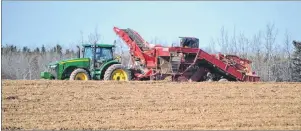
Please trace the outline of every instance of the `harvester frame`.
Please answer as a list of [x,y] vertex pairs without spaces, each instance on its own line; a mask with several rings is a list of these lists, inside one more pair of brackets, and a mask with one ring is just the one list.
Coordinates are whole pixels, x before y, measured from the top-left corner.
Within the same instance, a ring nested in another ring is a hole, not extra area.
[[234,55],[210,54],[201,49],[198,48],[198,39],[193,37],[179,37],[184,41],[190,40],[190,44],[181,42],[181,46],[177,47],[164,47],[160,45],[150,46],[150,44],[146,41],[135,31],[129,28],[125,29],[120,29],[114,26],[113,30],[126,44],[130,50],[130,54],[132,59],[131,64],[132,65],[131,70],[133,75],[133,79],[137,80],[150,79],[164,79],[168,76],[172,76],[172,80],[179,81],[221,81],[225,80],[230,81],[247,81],[254,82],[259,81],[260,77],[255,74],[250,67],[251,61],[244,59]]

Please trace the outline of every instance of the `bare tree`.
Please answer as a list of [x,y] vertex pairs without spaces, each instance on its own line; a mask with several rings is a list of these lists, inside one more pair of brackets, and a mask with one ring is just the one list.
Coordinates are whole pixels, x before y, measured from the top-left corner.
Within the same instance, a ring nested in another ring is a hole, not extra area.
[[80,43],[83,44],[84,44],[84,34],[82,30],[80,32],[81,38]]
[[[290,81],[292,78],[288,77],[291,71],[290,66],[291,61],[289,59],[291,56],[291,48],[289,43],[290,39],[288,32],[285,35],[284,45],[280,45],[275,41],[278,35],[278,31],[274,24],[267,24],[266,29],[264,33],[260,31],[254,35],[253,35],[251,39],[245,36],[243,32],[236,36],[236,28],[234,28],[233,36],[229,37],[227,32],[223,26],[220,31],[221,32],[219,38],[215,40],[211,40],[210,45],[214,45],[211,43],[217,43],[222,49],[222,53],[226,54],[231,53],[229,54],[234,54],[240,56],[240,57],[249,59],[253,61],[252,66],[254,71],[256,71],[263,81],[280,80]],[[230,38],[231,43],[226,41],[229,41],[228,37]],[[211,52],[212,48],[207,51]]]
[[223,25],[222,28],[220,30],[220,38],[217,39],[217,42],[218,44],[221,48],[224,53],[228,54],[229,52],[229,48],[228,50],[229,44],[228,32],[226,31],[225,30]]
[[244,33],[241,32],[238,39],[238,43],[239,47],[238,45],[239,49],[239,53],[238,51],[239,56],[244,57],[242,58],[247,58],[248,54],[249,44],[250,46],[249,41],[247,37],[245,37]]
[[285,67],[285,71],[284,74],[287,81],[292,81],[292,64],[291,57],[292,49],[291,38],[287,30],[286,30],[285,34],[284,43],[284,48],[283,52],[285,52],[285,57],[286,55],[285,61],[287,62],[283,63]]
[[229,48],[229,53],[231,54],[238,55],[238,49],[236,35],[236,28],[234,25],[233,34],[233,35],[231,39],[231,44]]
[[209,47],[208,52],[211,53],[216,53],[216,43],[212,37],[211,40],[209,43],[208,49]]
[[101,36],[98,32],[98,27],[96,27],[94,33],[89,33],[91,34],[87,37],[89,38],[89,43],[91,44],[95,44],[99,42]]
[[267,80],[270,81],[272,77],[271,76],[272,57],[274,52],[273,53],[274,49],[273,46],[275,45],[275,41],[278,33],[278,31],[279,30],[275,29],[275,25],[273,24],[267,24],[266,28],[265,37],[265,42],[264,46],[266,50],[265,59],[266,66],[267,76]]
[[250,42],[251,53],[252,51],[253,53],[252,55],[255,57],[251,57],[251,61],[253,62],[253,66],[252,66],[254,70],[256,70],[258,75],[261,76],[265,75],[264,74],[262,69],[264,62],[263,63],[262,52],[262,34],[260,30],[258,33],[253,36],[253,38],[252,42]]

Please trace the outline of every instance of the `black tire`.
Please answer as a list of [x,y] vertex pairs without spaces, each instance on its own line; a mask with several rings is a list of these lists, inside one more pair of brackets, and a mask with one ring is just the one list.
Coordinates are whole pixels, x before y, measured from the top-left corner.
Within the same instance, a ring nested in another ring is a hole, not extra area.
[[110,66],[110,68],[109,66],[105,72],[104,76],[104,80],[113,80],[112,75],[113,77],[113,72],[118,69],[120,69],[124,71],[127,76],[127,79],[124,81],[129,81],[133,78],[132,77],[131,71],[124,67],[123,65],[119,64],[114,64]]
[[87,79],[85,80],[90,80],[91,78],[89,74],[85,69],[79,68],[77,69],[75,69],[71,74],[69,80],[82,80],[77,78],[76,79],[76,75],[80,73],[82,73],[86,75]]

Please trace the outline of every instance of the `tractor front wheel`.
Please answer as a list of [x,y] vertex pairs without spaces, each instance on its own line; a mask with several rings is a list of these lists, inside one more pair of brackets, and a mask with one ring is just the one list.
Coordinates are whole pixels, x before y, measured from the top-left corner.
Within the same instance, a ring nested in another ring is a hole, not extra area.
[[104,80],[109,80],[124,81],[130,81],[132,77],[131,76],[131,72],[123,66],[120,64],[114,64],[110,66],[105,72],[104,76]]
[[86,70],[79,68],[77,69],[76,69],[72,72],[70,76],[70,80],[90,80],[90,76],[88,72]]

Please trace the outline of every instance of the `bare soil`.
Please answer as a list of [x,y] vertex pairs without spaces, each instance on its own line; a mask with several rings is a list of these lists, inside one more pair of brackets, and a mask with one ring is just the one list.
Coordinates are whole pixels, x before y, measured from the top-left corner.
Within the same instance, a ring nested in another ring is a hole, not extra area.
[[229,82],[225,83],[181,83],[159,82],[118,82],[84,81],[54,81],[38,80],[34,81],[10,80],[3,80],[2,85],[2,129],[37,129],[50,130],[71,129],[75,130],[84,129],[189,129],[234,129],[247,130],[287,129],[301,130],[301,83],[244,83],[240,82],[234,83]]

